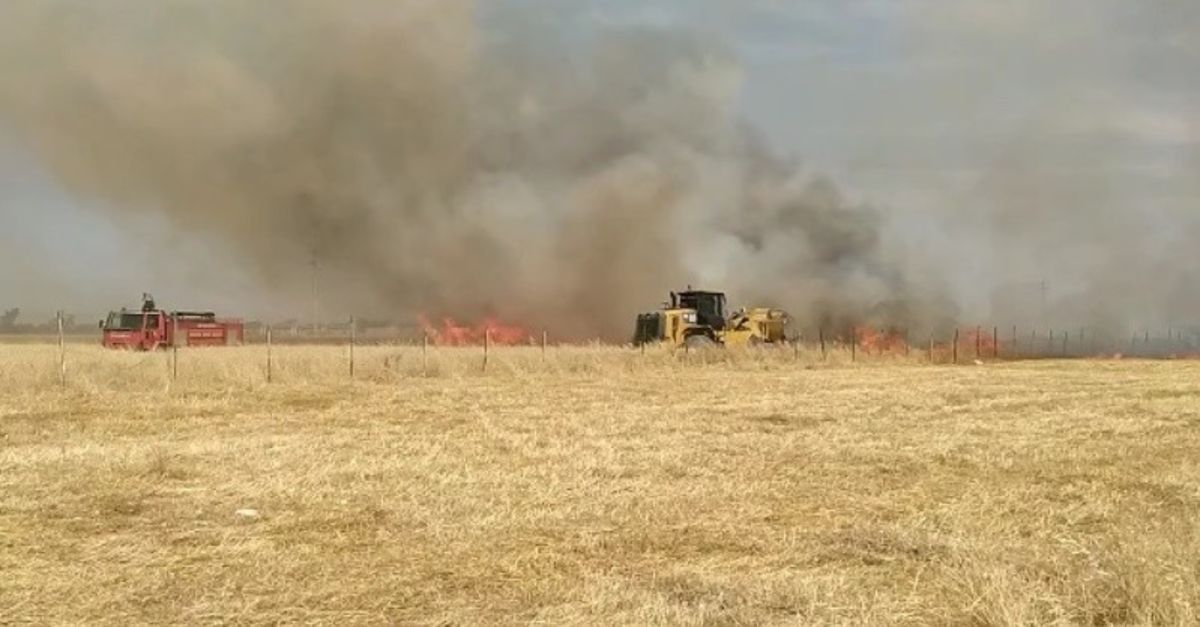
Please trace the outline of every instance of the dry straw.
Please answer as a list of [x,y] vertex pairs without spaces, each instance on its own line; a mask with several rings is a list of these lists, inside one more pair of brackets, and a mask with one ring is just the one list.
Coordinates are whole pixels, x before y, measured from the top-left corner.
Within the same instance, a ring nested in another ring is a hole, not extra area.
[[163,356],[71,346],[67,387],[59,386],[55,344],[0,347],[0,622],[113,624],[205,622],[495,624],[1195,624],[1200,616],[1200,466],[1196,421],[1200,368],[1195,362],[1034,362],[962,367],[922,365],[923,360],[881,359],[831,349],[826,362],[819,351],[671,351],[589,347],[492,347],[484,374],[480,349],[358,346],[355,381],[348,380],[345,348],[274,346],[268,385],[264,346],[179,352],[177,382]]

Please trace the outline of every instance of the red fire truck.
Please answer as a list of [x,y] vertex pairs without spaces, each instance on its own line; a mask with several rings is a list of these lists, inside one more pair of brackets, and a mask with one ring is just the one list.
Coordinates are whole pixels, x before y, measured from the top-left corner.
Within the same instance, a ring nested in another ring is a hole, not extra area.
[[148,351],[175,346],[222,346],[241,345],[244,340],[244,324],[241,320],[219,319],[212,312],[169,312],[158,309],[152,297],[144,293],[141,311],[122,310],[113,312],[100,325],[103,332],[103,346],[107,348]]

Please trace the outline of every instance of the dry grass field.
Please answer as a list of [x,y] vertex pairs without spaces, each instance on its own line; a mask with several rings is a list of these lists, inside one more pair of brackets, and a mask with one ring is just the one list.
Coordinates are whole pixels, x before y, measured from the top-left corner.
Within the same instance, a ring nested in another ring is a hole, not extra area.
[[883,360],[851,364],[782,352],[683,356],[597,347],[496,350],[484,374],[476,349],[442,349],[431,352],[424,377],[420,349],[359,348],[356,380],[349,381],[345,348],[277,347],[269,385],[261,347],[180,352],[178,380],[170,380],[170,355],[110,353],[88,346],[69,346],[68,385],[59,387],[53,345],[0,346],[0,623],[657,624],[1197,624],[1200,612],[1200,363],[1119,361],[1006,363],[955,367]]

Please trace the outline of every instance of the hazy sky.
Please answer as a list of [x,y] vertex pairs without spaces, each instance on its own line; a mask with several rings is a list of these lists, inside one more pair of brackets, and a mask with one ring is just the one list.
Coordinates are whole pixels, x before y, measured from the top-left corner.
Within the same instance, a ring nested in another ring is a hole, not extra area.
[[[934,241],[944,248],[939,260],[955,266],[945,278],[959,288],[969,310],[982,309],[998,284],[1037,280],[1049,263],[1063,289],[1085,289],[1088,273],[1130,221],[1141,234],[1134,246],[1179,246],[1185,253],[1178,263],[1195,270],[1195,247],[1175,241],[1200,231],[1197,176],[1200,163],[1200,9],[1197,1],[1035,0],[960,2],[935,1],[493,0],[479,18],[488,37],[542,37],[572,44],[612,29],[639,28],[682,29],[720,43],[742,66],[740,108],[746,120],[776,149],[793,155],[814,170],[829,173],[852,196],[877,206],[889,218],[889,235],[918,249]],[[161,300],[190,300],[179,305],[235,308],[242,297],[255,292],[254,282],[222,259],[220,243],[178,236],[159,223],[117,224],[59,187],[28,151],[11,140],[0,122],[0,307],[16,305],[44,312],[61,306],[85,311],[132,302],[144,288],[158,290]],[[1008,221],[1032,217],[1049,233],[1070,232],[1071,222],[1110,221],[1116,226],[1059,248],[1051,241],[1020,237],[1018,253],[1005,253],[1014,240],[978,236],[1012,228]],[[176,269],[161,246],[145,246],[147,240],[169,243],[189,263]],[[1079,263],[1050,263],[1057,250],[1077,256]]]

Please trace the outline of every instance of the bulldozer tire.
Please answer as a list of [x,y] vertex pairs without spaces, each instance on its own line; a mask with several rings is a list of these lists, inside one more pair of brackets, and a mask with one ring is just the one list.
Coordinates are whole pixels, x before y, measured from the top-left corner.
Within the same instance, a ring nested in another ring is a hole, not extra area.
[[716,347],[716,343],[709,337],[705,335],[693,335],[685,338],[685,343],[690,350],[701,350],[710,349]]

